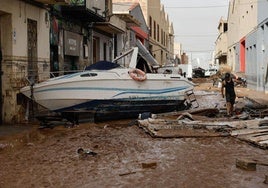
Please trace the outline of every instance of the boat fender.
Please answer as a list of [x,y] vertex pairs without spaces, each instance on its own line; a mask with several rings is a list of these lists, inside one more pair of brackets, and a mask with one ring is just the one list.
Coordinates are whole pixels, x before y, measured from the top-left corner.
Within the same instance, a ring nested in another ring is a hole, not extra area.
[[146,73],[143,71],[139,69],[132,69],[128,72],[130,76],[133,80],[139,81],[143,81],[147,79]]

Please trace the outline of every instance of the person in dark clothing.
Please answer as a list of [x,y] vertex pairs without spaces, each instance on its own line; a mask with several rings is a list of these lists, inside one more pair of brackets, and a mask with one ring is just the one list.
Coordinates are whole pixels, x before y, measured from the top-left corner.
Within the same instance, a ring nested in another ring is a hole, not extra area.
[[[232,78],[231,77],[230,73],[226,73],[225,76],[224,81],[223,79],[222,85],[221,92],[224,99],[225,96],[226,100],[227,116],[232,116],[234,108],[233,107],[235,102],[236,96],[234,86],[234,82]],[[224,91],[225,89],[225,93]]]

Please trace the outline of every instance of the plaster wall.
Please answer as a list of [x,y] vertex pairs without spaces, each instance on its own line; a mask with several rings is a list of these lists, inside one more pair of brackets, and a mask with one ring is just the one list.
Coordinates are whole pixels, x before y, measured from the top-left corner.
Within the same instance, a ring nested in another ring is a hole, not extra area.
[[31,19],[37,21],[37,61],[38,73],[43,76],[39,76],[39,80],[46,79],[49,75],[49,19],[46,9],[39,8],[21,1],[15,0],[0,0],[0,10],[1,46],[3,53],[3,57],[2,68],[3,72],[2,79],[2,94],[3,102],[2,106],[3,112],[2,116],[4,123],[11,123],[20,122],[25,119],[24,114],[20,111],[22,110],[21,105],[17,103],[17,96],[20,88],[27,84],[25,79],[27,75],[28,57],[27,19]]

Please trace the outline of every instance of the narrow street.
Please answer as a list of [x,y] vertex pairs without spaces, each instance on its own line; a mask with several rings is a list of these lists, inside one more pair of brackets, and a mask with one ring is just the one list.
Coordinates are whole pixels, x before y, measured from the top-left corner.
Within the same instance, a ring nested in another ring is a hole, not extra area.
[[[0,188],[41,188],[45,187],[66,188],[229,188],[268,188],[268,183],[268,33],[268,1],[230,0],[215,1],[129,0],[0,0],[0,170]],[[220,92],[224,87],[225,93]]]
[[[99,123],[85,123],[73,128],[67,128],[63,126],[57,126],[52,129],[38,129],[34,126],[31,131],[27,130],[14,134],[0,137],[0,187],[6,188],[13,187],[56,187],[188,187],[229,187],[258,188],[267,187],[264,181],[268,171],[268,166],[258,165],[255,171],[248,171],[236,168],[236,159],[253,159],[268,162],[268,151],[254,146],[233,137],[169,138],[167,139],[153,138],[136,125],[130,120],[122,120]],[[201,93],[201,97],[197,96],[200,105],[215,105],[214,98],[219,104],[223,101],[216,88],[211,87],[210,84],[205,83],[196,87],[196,94]],[[77,153],[79,148],[90,150],[98,154],[82,156]],[[203,94],[210,92],[209,96]],[[245,87],[244,91],[249,91]]]

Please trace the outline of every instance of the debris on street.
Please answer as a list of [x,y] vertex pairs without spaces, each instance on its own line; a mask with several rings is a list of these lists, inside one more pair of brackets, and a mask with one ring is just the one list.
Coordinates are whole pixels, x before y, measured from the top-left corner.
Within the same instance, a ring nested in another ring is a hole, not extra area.
[[[226,117],[225,101],[218,93],[218,88],[212,87],[212,83],[202,84],[195,89],[196,98],[200,107],[186,110],[160,114],[142,113],[139,119],[84,123],[66,129],[65,122],[54,124],[58,126],[41,129],[37,127],[7,134],[1,128],[0,149],[0,156],[2,171],[0,171],[0,187],[21,187],[21,185],[36,187],[143,187],[149,186],[154,187],[250,187],[266,188],[268,183],[267,170],[268,166],[262,165],[268,162],[267,139],[267,107],[262,109],[253,107],[250,102],[245,102],[247,97],[263,105],[267,104],[256,98],[266,99],[266,96],[259,96],[246,88],[237,89],[238,97],[235,106],[235,115],[231,117]],[[238,162],[248,161],[256,171],[245,170],[239,166]],[[93,157],[92,152],[98,154]]]
[[97,154],[97,153],[90,150],[84,150],[83,148],[79,148],[77,151],[78,154],[80,159],[84,159],[89,156],[96,156]]
[[261,161],[257,160],[249,159],[236,159],[236,167],[244,170],[251,171],[256,171],[256,165],[259,165],[268,166],[268,163],[266,162]]
[[207,118],[207,120],[197,120],[197,121],[189,119],[188,116],[184,119],[180,119],[181,115],[177,120],[167,119],[156,119],[150,118],[143,120],[138,121],[140,127],[141,127],[148,133],[153,137],[169,138],[174,137],[197,137],[220,136],[233,136],[241,140],[243,140],[258,146],[258,147],[268,149],[268,119],[237,120],[233,120],[223,121],[223,119],[218,119],[212,120],[211,118]]
[[183,111],[173,112],[158,114],[151,114],[145,118],[139,119],[138,124],[143,130],[153,137],[158,138],[205,137],[216,137],[231,136],[243,141],[245,141],[258,147],[264,149],[268,149],[268,105],[263,100],[243,95],[244,93],[238,91],[238,97],[235,109],[235,114],[231,117],[226,117],[226,109],[224,101],[217,93],[218,90],[199,93],[201,92],[195,94],[200,105],[200,107]]

